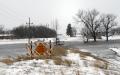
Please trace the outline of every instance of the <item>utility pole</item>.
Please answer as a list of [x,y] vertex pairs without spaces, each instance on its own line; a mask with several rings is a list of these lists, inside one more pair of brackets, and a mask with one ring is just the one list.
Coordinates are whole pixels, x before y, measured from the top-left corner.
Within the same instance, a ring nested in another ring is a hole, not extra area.
[[55,26],[56,34],[56,45],[58,45],[58,22],[56,18],[55,22]]
[[33,54],[32,47],[32,41],[30,40],[31,38],[31,26],[30,28],[31,24],[34,24],[32,23],[31,23],[30,16],[29,18],[29,22],[25,24],[28,24],[29,25],[28,34],[29,34],[28,37],[28,43],[31,55],[30,54],[32,60],[33,55],[32,57]]
[[32,43],[30,42],[31,36],[31,26],[30,28],[31,24],[34,24],[32,23],[31,23],[30,16],[29,19],[28,23],[25,23],[29,25],[29,31],[28,40],[28,44]]

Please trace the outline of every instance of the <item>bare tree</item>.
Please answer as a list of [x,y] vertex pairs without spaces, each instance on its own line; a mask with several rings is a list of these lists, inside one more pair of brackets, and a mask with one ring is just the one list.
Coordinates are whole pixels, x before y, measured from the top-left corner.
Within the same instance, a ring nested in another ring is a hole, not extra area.
[[89,31],[95,42],[96,42],[96,39],[99,26],[100,28],[99,16],[99,12],[95,10],[87,11],[82,11],[80,10],[77,15],[78,19],[77,18],[77,22],[81,22],[83,25],[84,23],[84,25]]
[[83,39],[84,43],[88,42],[88,35],[90,34],[88,28],[84,27],[83,29],[82,27],[81,34],[83,37]]
[[4,34],[4,26],[2,25],[0,25],[0,34]]
[[110,40],[108,39],[110,30],[115,26],[118,24],[115,22],[116,16],[115,16],[111,14],[103,14],[101,17],[101,23],[102,25],[105,29],[106,41]]
[[72,30],[73,36],[76,36],[77,32],[76,28],[74,27],[72,27]]

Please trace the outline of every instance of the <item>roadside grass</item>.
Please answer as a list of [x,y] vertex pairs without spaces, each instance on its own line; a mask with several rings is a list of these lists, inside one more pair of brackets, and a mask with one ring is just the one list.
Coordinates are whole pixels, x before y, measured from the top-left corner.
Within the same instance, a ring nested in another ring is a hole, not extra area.
[[84,52],[79,50],[79,49],[65,48],[60,46],[56,46],[52,49],[51,53],[52,51],[52,53],[51,57],[48,58],[42,55],[35,57],[31,58],[28,54],[24,55],[18,55],[18,56],[14,58],[10,57],[12,58],[7,57],[9,58],[5,58],[1,60],[0,61],[1,62],[6,63],[4,64],[10,65],[14,63],[15,62],[23,61],[35,59],[37,60],[40,59],[46,60],[44,61],[48,62],[47,59],[52,59],[56,65],[61,65],[70,66],[68,67],[72,66],[70,65],[74,63],[70,60],[64,59],[63,61],[62,56],[66,56],[68,52],[69,49],[69,52],[74,53],[79,53],[80,54],[80,58],[83,60],[86,60],[86,57],[89,56],[97,60],[93,61],[94,62],[92,66],[97,67],[95,68],[107,69],[108,65],[108,62],[96,56],[95,56],[88,52]]
[[71,49],[69,50],[73,53],[79,53],[80,54],[80,58],[83,60],[86,60],[86,57],[89,56],[94,58],[95,59],[97,60],[93,61],[94,62],[93,65],[94,67],[104,69],[108,69],[109,64],[108,66],[109,62],[103,59],[93,55],[92,54],[88,52],[84,52],[77,49]]
[[67,49],[63,47],[59,46],[55,46],[52,50],[53,57],[54,56],[66,56],[67,52]]
[[8,65],[10,65],[14,63],[14,60],[10,58],[5,58],[1,60],[0,61],[0,62],[4,63]]
[[55,65],[64,65],[70,67],[73,62],[69,60],[65,59],[64,61],[61,57],[53,57],[52,60],[54,61]]
[[95,61],[93,66],[97,68],[104,69],[108,69],[108,63],[107,63],[103,61],[97,60]]
[[[14,62],[25,61],[27,60],[38,59],[36,60],[41,59],[53,59],[57,65],[58,64],[60,64],[60,59],[62,59],[59,57],[64,56],[67,54],[67,50],[64,48],[59,46],[55,46],[52,50],[52,54],[51,57],[46,57],[43,55],[37,56],[30,58],[32,57],[27,54],[25,55],[19,55],[15,57],[11,57],[9,56],[5,58],[0,60],[0,62],[2,62],[8,65],[10,65],[14,63]],[[58,63],[58,62],[59,62],[59,63]]]

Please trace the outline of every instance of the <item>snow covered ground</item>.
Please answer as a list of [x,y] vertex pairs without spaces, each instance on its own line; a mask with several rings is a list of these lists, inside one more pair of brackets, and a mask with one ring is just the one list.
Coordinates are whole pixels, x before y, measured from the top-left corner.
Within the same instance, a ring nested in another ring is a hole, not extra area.
[[[2,39],[4,40],[0,40],[0,45],[9,44],[17,44],[24,43],[28,43],[28,39]],[[69,37],[65,36],[67,37],[59,37],[59,40],[62,41],[82,41],[82,38],[80,37]],[[51,42],[55,42],[56,39],[54,38],[33,38],[30,40],[34,42],[39,40],[42,41],[49,42],[51,39]]]
[[[110,36],[109,39],[110,40],[115,40],[120,39],[120,35],[112,35],[114,36]],[[103,38],[101,39],[106,40],[106,37],[104,36],[101,37]]]
[[120,61],[115,60],[111,59],[106,60],[109,62],[106,62],[106,61],[95,58],[96,57],[85,55],[87,56],[82,56],[82,54],[77,53],[73,53],[68,50],[68,54],[66,56],[62,56],[62,61],[66,60],[70,62],[70,65],[69,66],[64,63],[61,64],[63,65],[59,65],[55,64],[55,61],[51,59],[43,59],[45,60],[41,59],[37,60],[36,59],[24,61],[16,62],[11,65],[7,65],[3,63],[0,63],[0,75],[120,75]]
[[27,43],[28,40],[26,39],[18,39],[20,40],[16,39],[13,40],[9,39],[2,39],[4,40],[0,40],[0,45],[8,44],[12,44],[23,43]]
[[[28,43],[28,39],[2,39],[4,40],[0,40],[0,45],[9,44],[17,44],[24,43]],[[56,38],[34,38],[30,40],[34,42],[39,40],[41,41],[45,40],[43,41],[48,42],[51,40],[53,43],[55,39]]]
[[112,49],[113,53],[114,51],[116,55],[120,56],[120,48],[110,48],[111,51]]
[[12,65],[9,66],[2,63],[0,63],[0,75],[105,75],[104,70],[105,69],[101,69],[98,67],[94,66],[94,65],[97,60],[97,59],[94,58],[89,56],[86,56],[84,60],[82,57],[81,59],[80,54],[74,53],[68,53],[67,56],[63,56],[62,59],[64,60],[68,60],[72,62],[71,65],[72,66],[67,66],[63,64],[64,65],[56,65],[53,60],[49,59],[43,60],[32,60],[17,62]]
[[[2,39],[4,40],[0,40],[0,45],[7,44],[13,44],[26,43],[28,42],[28,39]],[[59,37],[60,41],[83,41],[83,40],[82,36],[73,37],[65,36],[59,36],[58,39]],[[49,42],[51,40],[53,43],[55,40],[55,38],[32,38],[31,41],[33,41],[33,42],[38,40],[43,41],[44,39],[45,42]],[[111,36],[110,35],[109,40],[113,40],[120,39],[120,36],[118,35],[113,35],[115,36]],[[106,40],[106,37],[104,36],[102,36],[102,40]]]

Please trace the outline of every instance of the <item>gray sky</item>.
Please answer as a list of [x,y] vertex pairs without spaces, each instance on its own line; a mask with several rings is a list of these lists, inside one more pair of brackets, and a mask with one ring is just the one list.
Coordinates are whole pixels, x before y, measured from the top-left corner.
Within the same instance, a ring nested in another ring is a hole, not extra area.
[[58,19],[59,25],[59,27],[61,31],[65,31],[66,27],[68,23],[74,22],[73,17],[77,13],[79,9],[84,10],[96,9],[102,13],[110,13],[114,14],[118,16],[120,15],[120,7],[119,9],[120,0],[0,0],[0,26],[1,24],[5,26],[5,28],[10,29],[14,27],[18,26],[22,24],[24,24],[28,21],[28,17],[31,17],[32,22],[35,24],[50,24],[56,19]]

